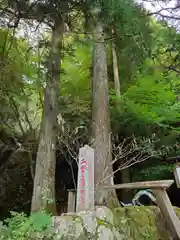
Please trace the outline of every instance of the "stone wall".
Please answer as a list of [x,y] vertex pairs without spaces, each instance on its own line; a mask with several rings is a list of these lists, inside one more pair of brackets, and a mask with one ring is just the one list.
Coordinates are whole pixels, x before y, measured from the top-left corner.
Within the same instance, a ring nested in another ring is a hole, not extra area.
[[[119,208],[112,210],[112,211],[105,207],[98,207],[93,211],[89,211],[77,213],[69,213],[65,215],[58,217],[53,217],[53,225],[55,228],[55,235],[57,239],[82,240],[88,239],[105,240],[166,240],[170,239],[169,234],[167,231],[167,227],[163,221],[161,217],[160,213],[158,209],[154,207],[135,207]],[[180,217],[180,212],[178,208],[177,212]]]

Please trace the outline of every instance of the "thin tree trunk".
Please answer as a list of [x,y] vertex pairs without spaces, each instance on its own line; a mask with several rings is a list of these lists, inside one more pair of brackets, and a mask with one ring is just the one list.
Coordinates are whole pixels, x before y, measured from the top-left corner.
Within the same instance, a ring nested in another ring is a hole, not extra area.
[[60,52],[62,43],[62,39],[64,30],[64,25],[63,21],[59,20],[59,22],[56,22],[52,31],[52,38],[50,54],[48,61],[47,86],[46,84],[42,119],[41,126],[41,130],[37,155],[36,164],[33,193],[31,211],[34,212],[39,211],[43,209],[50,213],[55,214],[56,210],[55,195],[55,176],[56,154],[56,136],[57,114],[57,103],[59,94],[60,86]]
[[[103,28],[101,23],[97,21],[95,28],[94,36],[93,63],[93,71],[92,94],[92,134],[94,142],[93,143],[95,151],[95,185],[98,186],[98,184],[101,180],[111,174],[111,176],[100,184],[113,184],[113,172],[111,163],[112,159],[111,152],[111,143],[110,124],[108,92],[108,80],[107,69],[106,52],[104,39]],[[118,200],[115,191],[96,191],[95,196],[95,205],[105,205],[109,207],[116,206],[118,205]],[[104,170],[107,168],[107,171]]]
[[[118,60],[117,56],[116,47],[113,41],[112,46],[112,53],[113,65],[114,83],[115,92],[117,99],[120,98],[121,94],[120,87],[120,82],[118,66]],[[122,183],[130,182],[130,172],[128,168],[121,171],[121,177]],[[121,190],[121,193],[122,199],[120,199],[124,201],[129,200],[130,195],[129,191],[123,190]],[[121,110],[118,99],[117,101],[117,109],[120,113]]]
[[113,66],[114,82],[115,91],[116,95],[116,97],[120,97],[121,94],[120,89],[120,83],[119,74],[118,65],[118,61],[117,57],[116,48],[114,43],[112,43],[112,50]]

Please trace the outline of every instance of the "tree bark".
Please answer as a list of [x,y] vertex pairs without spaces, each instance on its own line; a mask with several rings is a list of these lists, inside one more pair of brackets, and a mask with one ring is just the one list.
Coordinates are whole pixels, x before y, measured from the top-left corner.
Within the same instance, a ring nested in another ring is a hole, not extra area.
[[60,52],[61,48],[64,29],[64,24],[61,18],[58,22],[57,20],[52,31],[52,36],[50,53],[48,61],[47,79],[44,100],[43,107],[43,111],[41,123],[41,129],[38,149],[36,163],[33,194],[32,200],[31,211],[34,212],[42,210],[55,214],[56,210],[55,195],[55,177],[56,155],[56,136],[57,114],[57,105],[60,88]]
[[[112,159],[111,150],[111,139],[110,124],[109,107],[108,84],[107,65],[105,44],[102,24],[100,22],[96,22],[95,30],[93,36],[94,45],[93,52],[93,70],[92,93],[92,128],[93,146],[95,150],[95,186],[98,186],[98,184],[113,184],[113,171],[111,163]],[[95,191],[95,205],[105,205],[109,207],[117,206],[119,202],[116,196],[115,191]],[[105,181],[101,182],[103,178],[107,178]],[[110,175],[112,177],[106,177]]]

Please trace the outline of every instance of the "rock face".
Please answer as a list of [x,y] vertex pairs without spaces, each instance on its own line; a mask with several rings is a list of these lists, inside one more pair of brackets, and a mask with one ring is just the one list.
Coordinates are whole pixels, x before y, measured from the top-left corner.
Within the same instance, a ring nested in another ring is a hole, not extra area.
[[[166,240],[170,239],[169,234],[157,208],[153,207],[135,207],[119,208],[112,210],[112,211],[105,207],[98,207],[93,211],[89,211],[77,213],[69,213],[63,216],[53,218],[53,225],[55,228],[55,234],[58,239],[71,239],[75,240],[77,239],[81,240],[85,239],[108,240]],[[177,208],[177,213],[180,213],[180,212]]]

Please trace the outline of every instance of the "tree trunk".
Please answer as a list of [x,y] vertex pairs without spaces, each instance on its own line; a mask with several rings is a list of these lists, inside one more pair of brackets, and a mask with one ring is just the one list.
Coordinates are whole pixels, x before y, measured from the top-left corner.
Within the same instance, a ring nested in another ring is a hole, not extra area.
[[[112,46],[112,52],[113,66],[114,82],[115,92],[117,99],[120,98],[121,95],[120,86],[119,72],[118,67],[118,60],[117,56],[116,47],[113,41]],[[130,182],[130,172],[128,167],[127,169],[121,170],[121,177],[122,183]],[[121,190],[122,201],[128,201],[130,199],[130,195],[131,195],[129,191],[125,190]],[[119,103],[119,101],[117,101],[117,109],[120,113],[121,109]]]
[[60,88],[60,52],[62,43],[62,39],[64,30],[64,25],[63,21],[59,20],[59,22],[56,22],[52,31],[52,37],[50,53],[48,61],[48,65],[47,80],[44,99],[42,119],[41,122],[41,129],[38,149],[36,163],[33,194],[32,201],[31,211],[34,212],[42,210],[42,209],[55,215],[56,210],[55,195],[55,177],[56,155],[56,136],[57,114],[57,104]]
[[118,65],[118,61],[117,57],[116,48],[114,43],[112,43],[112,50],[113,66],[114,81],[115,93],[116,93],[116,97],[120,97],[121,94],[120,89],[120,85],[119,74]]
[[[93,143],[95,151],[95,186],[98,186],[98,184],[113,184],[113,172],[111,163],[112,159],[111,152],[111,143],[110,124],[108,92],[108,83],[107,68],[106,53],[104,37],[102,24],[100,22],[96,22],[95,31],[93,35],[94,36],[93,63],[93,71],[92,94],[92,134],[94,142]],[[115,191],[96,191],[95,196],[95,205],[105,205],[109,207],[116,206],[119,204]],[[105,177],[106,181],[102,181]]]

